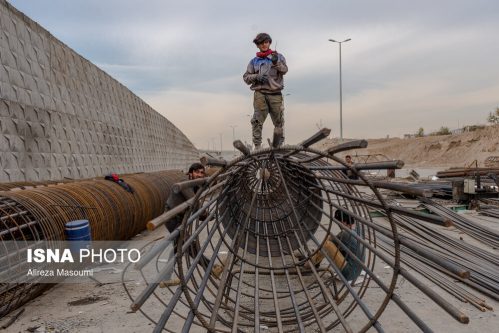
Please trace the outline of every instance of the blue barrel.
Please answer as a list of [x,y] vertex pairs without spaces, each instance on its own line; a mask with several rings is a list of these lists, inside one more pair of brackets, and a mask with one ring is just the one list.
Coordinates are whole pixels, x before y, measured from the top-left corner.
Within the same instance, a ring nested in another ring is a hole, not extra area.
[[91,246],[91,234],[90,225],[88,220],[77,220],[66,223],[65,228],[66,239],[69,243],[69,246],[72,252],[79,252],[83,248],[89,249]]

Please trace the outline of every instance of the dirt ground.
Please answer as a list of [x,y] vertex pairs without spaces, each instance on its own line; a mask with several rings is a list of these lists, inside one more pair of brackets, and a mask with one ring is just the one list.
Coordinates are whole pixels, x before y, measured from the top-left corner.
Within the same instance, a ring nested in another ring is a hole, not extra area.
[[[396,159],[403,160],[407,166],[416,167],[465,167],[477,161],[479,167],[483,167],[485,159],[490,156],[499,156],[499,125],[485,127],[472,132],[466,132],[459,134],[436,136],[431,136],[403,139],[399,138],[377,139],[368,139],[368,148],[356,150],[347,152],[355,157],[355,155],[378,154],[386,155],[390,159]],[[338,140],[325,140],[317,144],[317,148],[322,149],[338,143]]]

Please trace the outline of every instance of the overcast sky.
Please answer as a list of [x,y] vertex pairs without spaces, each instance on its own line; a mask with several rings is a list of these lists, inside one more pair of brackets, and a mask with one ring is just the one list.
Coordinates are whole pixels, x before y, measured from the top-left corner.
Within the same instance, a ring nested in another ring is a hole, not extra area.
[[[374,138],[415,133],[420,126],[427,132],[446,126],[452,129],[460,125],[485,123],[487,114],[499,105],[499,4],[498,0],[482,1],[395,1],[268,1],[200,0],[196,1],[60,0],[10,0],[14,6],[39,23],[59,39],[122,83],[180,128],[198,148],[219,147],[221,132],[224,149],[231,149],[232,125],[238,138],[251,141],[250,116],[253,112],[251,92],[242,79],[246,66],[257,50],[251,41],[258,32],[268,32],[273,38],[273,46],[286,57],[289,71],[285,78],[285,129],[287,143],[297,143],[317,130],[318,124],[331,128],[333,136],[339,136],[339,65],[338,44],[328,42],[329,38],[340,40],[353,39],[342,46],[343,91],[343,120],[344,138]],[[264,130],[264,138],[271,137],[271,121],[269,117]]]

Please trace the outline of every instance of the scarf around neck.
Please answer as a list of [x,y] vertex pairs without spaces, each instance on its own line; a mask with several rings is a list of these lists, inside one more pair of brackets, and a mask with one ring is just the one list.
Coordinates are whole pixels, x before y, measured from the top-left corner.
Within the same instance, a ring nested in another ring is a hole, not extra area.
[[273,51],[270,49],[266,50],[268,51],[262,52],[258,52],[257,51],[256,56],[260,58],[264,58],[270,55]]

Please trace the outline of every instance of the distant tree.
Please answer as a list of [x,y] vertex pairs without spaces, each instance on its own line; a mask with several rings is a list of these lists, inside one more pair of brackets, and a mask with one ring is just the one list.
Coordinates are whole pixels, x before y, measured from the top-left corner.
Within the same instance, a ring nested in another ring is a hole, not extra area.
[[451,133],[448,127],[446,127],[442,126],[439,130],[439,131],[436,132],[436,135],[447,135],[451,134]]
[[499,107],[496,107],[496,108],[495,112],[490,112],[488,117],[487,120],[489,123],[494,124],[499,124]]
[[467,125],[469,126],[465,126],[464,129],[467,132],[471,132],[484,129],[485,127],[485,125]]
[[424,135],[424,128],[420,127],[417,132],[416,135],[416,137],[423,137]]

